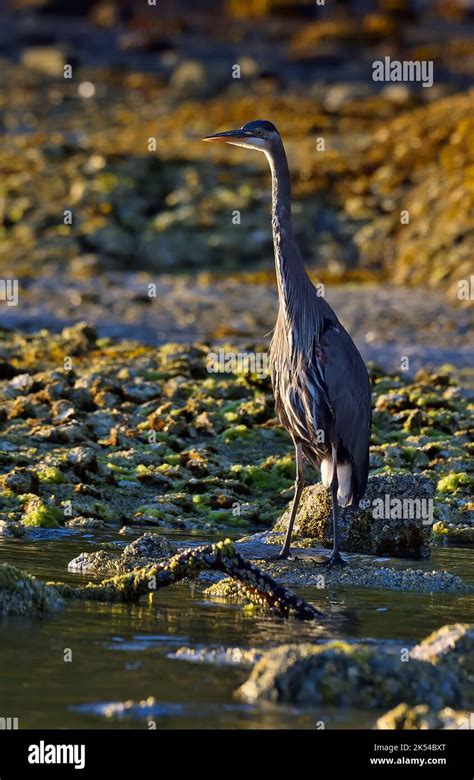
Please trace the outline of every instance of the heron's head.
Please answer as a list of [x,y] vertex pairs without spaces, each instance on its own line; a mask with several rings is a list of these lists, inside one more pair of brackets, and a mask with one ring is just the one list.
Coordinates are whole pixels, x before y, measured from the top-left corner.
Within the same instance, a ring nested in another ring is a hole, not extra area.
[[270,122],[266,120],[256,120],[246,124],[242,127],[238,129],[214,134],[201,139],[208,142],[223,142],[256,150],[266,152],[270,152],[273,146],[280,138],[279,134],[275,126]]

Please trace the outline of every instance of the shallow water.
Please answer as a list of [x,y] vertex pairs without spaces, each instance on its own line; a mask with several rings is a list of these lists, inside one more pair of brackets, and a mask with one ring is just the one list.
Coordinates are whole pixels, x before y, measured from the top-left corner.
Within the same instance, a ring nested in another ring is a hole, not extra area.
[[[310,589],[299,592],[331,615],[329,622],[323,626],[264,615],[247,615],[237,606],[208,601],[189,585],[177,585],[157,593],[151,607],[144,602],[136,606],[83,603],[71,603],[63,610],[44,620],[4,618],[0,625],[1,668],[0,675],[1,716],[18,717],[20,728],[37,727],[127,727],[146,728],[152,719],[158,728],[226,727],[247,728],[314,728],[322,720],[326,728],[371,727],[378,713],[325,708],[311,710],[268,705],[252,706],[233,701],[233,691],[248,677],[248,668],[187,662],[167,657],[179,647],[265,647],[287,641],[319,640],[332,637],[390,642],[394,648],[409,646],[445,623],[473,619],[473,600],[471,596],[433,595],[362,589],[342,589],[332,592]],[[0,543],[0,560],[16,564],[47,580],[84,581],[84,576],[67,572],[67,563],[81,551],[98,548],[97,538],[83,532],[43,536]],[[431,562],[413,564],[418,568],[446,568],[472,582],[470,549],[436,548]],[[150,712],[133,717],[105,718],[101,707],[108,702],[146,699],[152,695],[158,700]],[[63,662],[64,648],[72,649],[72,663]],[[116,541],[118,537],[101,534],[101,541]],[[203,540],[202,536],[187,538],[192,543]],[[179,542],[187,540],[181,533]]]

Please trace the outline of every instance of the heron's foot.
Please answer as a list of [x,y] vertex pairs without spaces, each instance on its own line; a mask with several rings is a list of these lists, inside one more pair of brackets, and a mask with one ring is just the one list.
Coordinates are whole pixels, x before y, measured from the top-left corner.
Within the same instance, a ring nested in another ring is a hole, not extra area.
[[293,560],[297,559],[291,554],[290,549],[283,549],[279,553],[271,555],[266,558],[267,561],[289,560]]
[[323,563],[327,570],[329,570],[336,566],[347,566],[348,562],[340,555],[339,551],[334,551],[329,558],[326,559]]

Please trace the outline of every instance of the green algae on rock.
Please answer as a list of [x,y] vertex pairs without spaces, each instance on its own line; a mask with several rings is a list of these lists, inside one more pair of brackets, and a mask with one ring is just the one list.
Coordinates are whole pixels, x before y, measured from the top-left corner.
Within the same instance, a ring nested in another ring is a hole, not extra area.
[[401,700],[414,705],[422,701],[435,708],[446,706],[462,706],[464,702],[463,686],[458,676],[452,672],[438,669],[434,664],[413,659],[404,664],[399,656],[376,648],[349,644],[338,640],[319,645],[306,643],[281,645],[266,652],[256,664],[249,678],[236,692],[236,697],[247,702],[264,700],[281,703],[307,705],[349,706],[366,709],[396,706]]
[[28,501],[24,508],[24,512],[20,522],[27,526],[34,526],[44,528],[55,528],[64,523],[64,514],[60,508],[46,504],[37,496]]
[[[340,522],[340,540],[341,550],[346,551],[417,559],[429,557],[429,543],[431,536],[433,486],[429,481],[421,475],[399,474],[370,475],[362,504],[368,508],[347,512]],[[331,547],[332,527],[330,493],[319,483],[304,489],[295,523],[295,532],[303,537],[314,539],[327,547]],[[287,526],[289,515],[288,509],[274,527],[275,532],[283,531]]]
[[[114,525],[153,525],[206,530],[249,525],[268,527],[275,523],[290,500],[294,469],[290,442],[275,420],[270,380],[250,373],[210,374],[207,369],[211,345],[168,344],[155,348],[129,343],[98,342],[84,335],[88,327],[78,324],[76,336],[45,331],[36,334],[0,333],[0,347],[14,370],[22,373],[0,380],[5,416],[0,454],[6,475],[2,478],[5,503],[11,520],[21,520],[24,488],[31,497],[38,492],[44,505],[63,506],[69,501],[72,514],[68,518],[92,517]],[[371,366],[375,403],[371,453],[373,477],[410,477],[414,469],[439,487],[434,496],[435,521],[439,521],[437,539],[464,541],[453,529],[470,529],[470,486],[464,477],[452,482],[451,472],[469,475],[469,432],[471,409],[469,398],[458,386],[447,368],[433,373],[421,372],[414,381],[402,376],[390,376]],[[70,372],[61,368],[72,344],[81,344]],[[394,545],[403,553],[405,525],[401,524]],[[408,549],[423,548],[425,534],[418,538],[408,539]],[[53,418],[63,400],[66,419]],[[358,524],[358,533],[366,544],[364,524]],[[235,345],[225,344],[225,351],[235,351]],[[29,404],[15,408],[18,399]]]
[[[70,372],[59,371],[57,366],[70,345],[64,336],[44,332],[27,338],[16,336],[10,346],[15,358],[30,370],[25,391],[40,399],[33,428],[29,425],[30,410],[25,408],[13,421],[8,415],[15,400],[8,380],[2,380],[7,418],[3,456],[6,462],[29,461],[29,471],[39,477],[41,498],[44,504],[53,496],[62,503],[70,502],[72,517],[95,517],[108,522],[164,525],[194,528],[246,525],[269,516],[273,519],[286,500],[280,493],[291,483],[286,465],[276,452],[283,447],[283,439],[279,430],[266,427],[268,420],[262,410],[270,407],[271,395],[268,381],[256,383],[251,376],[222,376],[217,383],[206,371],[208,348],[167,345],[157,349],[130,344],[98,346],[92,341],[86,341]],[[232,403],[251,434],[250,441],[214,439],[201,421],[206,414],[217,434],[229,427],[224,416]],[[3,490],[14,514],[20,514],[21,503],[16,492],[34,486],[21,470]],[[54,404],[75,398],[75,417],[49,424]],[[105,412],[101,408],[102,393],[113,391],[116,402]],[[255,476],[260,470],[264,481],[250,504],[245,500],[254,490]],[[163,385],[144,379],[158,371],[165,379]],[[68,434],[78,425],[82,428],[82,443]],[[247,467],[249,457],[254,467],[263,466],[254,473]],[[79,406],[78,394],[87,394]]]
[[0,615],[7,615],[41,617],[63,606],[63,600],[55,588],[46,585],[41,581],[18,568],[3,562],[0,566]]
[[434,709],[425,704],[412,706],[402,703],[378,718],[375,728],[381,730],[431,730],[454,729],[470,729],[472,712],[455,710],[450,707],[446,707],[441,710]]

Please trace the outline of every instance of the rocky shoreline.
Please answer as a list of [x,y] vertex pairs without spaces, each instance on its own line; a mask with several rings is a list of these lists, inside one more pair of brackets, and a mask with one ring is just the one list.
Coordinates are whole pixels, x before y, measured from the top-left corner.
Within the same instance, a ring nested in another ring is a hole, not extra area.
[[[60,528],[68,524],[78,527],[125,526],[189,529],[268,528],[276,522],[289,501],[294,476],[290,446],[274,415],[269,378],[250,373],[216,374],[208,371],[208,358],[212,348],[202,343],[190,346],[171,344],[155,349],[127,342],[118,344],[100,339],[87,325],[79,325],[56,335],[44,331],[30,336],[3,332],[0,342],[3,439],[0,445],[2,472],[2,533],[9,534],[29,526]],[[419,474],[433,495],[433,532],[437,539],[472,539],[472,476],[470,472],[470,393],[458,386],[447,368],[435,373],[420,372],[414,381],[403,377],[403,372],[390,376],[373,366],[374,414],[370,472],[379,480],[396,480],[380,483],[382,493],[394,491],[397,475]]]

